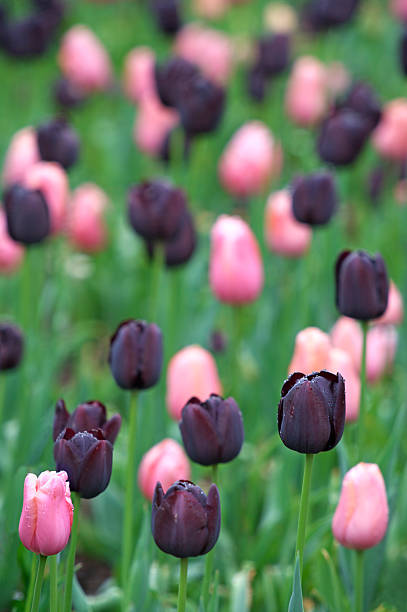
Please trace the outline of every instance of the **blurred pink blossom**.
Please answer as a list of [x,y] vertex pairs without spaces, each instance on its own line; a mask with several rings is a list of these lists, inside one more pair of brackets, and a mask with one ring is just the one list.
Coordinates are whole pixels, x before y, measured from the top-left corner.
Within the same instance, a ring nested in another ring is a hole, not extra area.
[[104,213],[108,203],[107,194],[96,185],[92,183],[86,183],[77,188],[73,193],[69,206],[69,210],[67,232],[68,238],[75,248],[90,253],[98,252],[105,247],[107,240],[107,230],[104,218]]
[[291,257],[299,257],[307,251],[310,245],[312,238],[312,231],[310,226],[298,222],[295,218],[292,211],[292,197],[290,191],[286,189],[272,193],[268,198],[265,213],[265,237],[268,248],[272,251],[280,255]]
[[130,51],[127,55],[125,59],[123,79],[124,91],[128,99],[135,104],[139,103],[146,98],[156,97],[156,90],[154,73],[155,57],[154,51],[147,47],[137,47]]
[[374,321],[375,324],[384,324],[399,325],[402,323],[404,316],[404,307],[403,298],[399,290],[393,281],[390,281],[389,294],[387,307],[383,315],[379,318]]
[[320,61],[313,57],[309,56],[305,56],[298,59],[295,63],[292,70],[287,87],[285,101],[285,107],[287,115],[296,123],[305,127],[310,126],[318,122],[322,117],[326,111],[328,100],[328,84],[326,68]]
[[35,190],[40,190],[43,194],[49,207],[51,219],[51,229],[52,233],[56,233],[61,232],[65,224],[67,202],[69,195],[69,188],[68,179],[65,171],[58,163],[41,161],[28,168],[23,178],[23,183],[25,187]]
[[3,169],[3,181],[5,186],[11,185],[22,180],[24,175],[29,167],[41,160],[37,143],[37,137],[35,129],[30,126],[17,131],[14,135],[7,150]]
[[295,372],[300,372],[306,375],[311,373],[320,371],[329,368],[329,363],[331,348],[331,343],[329,335],[316,327],[309,327],[300,331],[296,336],[293,356],[288,369],[288,374]]
[[189,461],[183,448],[174,439],[166,438],[151,448],[142,458],[138,472],[138,481],[139,487],[145,497],[151,501],[153,499],[156,483],[160,482],[163,488],[164,492],[177,480],[190,480],[191,474]]
[[7,229],[6,215],[3,208],[0,205],[0,275],[11,275],[21,266],[25,251],[23,246],[13,240],[9,235]]
[[379,154],[386,158],[403,161],[407,158],[407,99],[400,99],[391,101],[385,105],[381,119],[372,136],[372,141],[373,145]]
[[156,97],[144,98],[137,111],[133,131],[133,135],[134,141],[138,148],[144,153],[154,156],[160,153],[166,137],[171,130],[179,123],[179,116],[176,110],[164,106]]

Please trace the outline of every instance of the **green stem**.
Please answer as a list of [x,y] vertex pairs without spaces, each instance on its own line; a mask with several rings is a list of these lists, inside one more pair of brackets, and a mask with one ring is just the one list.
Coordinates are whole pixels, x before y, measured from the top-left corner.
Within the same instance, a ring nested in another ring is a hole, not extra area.
[[30,248],[27,248],[25,254],[23,265],[21,271],[20,303],[20,317],[21,325],[24,331],[27,334],[31,327],[30,310],[37,307],[37,304],[30,304],[31,282],[31,270],[30,261],[31,257]]
[[0,379],[0,425],[2,424],[3,418],[4,408],[6,396],[6,390],[7,376],[1,376]]
[[186,608],[187,583],[188,558],[180,558],[180,575],[178,597],[178,601],[177,612],[185,612]]
[[65,587],[64,608],[64,612],[71,612],[72,608],[72,588],[74,572],[76,548],[77,544],[80,503],[81,497],[76,493],[72,493],[74,508],[73,522],[72,526],[70,543],[66,566],[66,580]]
[[53,555],[49,557],[50,575],[50,612],[58,612],[58,574],[57,559],[57,555]]
[[[202,596],[204,605],[204,609],[206,610],[209,602],[209,599],[211,580],[213,572],[214,548],[206,554],[205,563],[205,569],[203,582],[202,587]],[[212,482],[217,484],[218,470],[218,465],[214,464],[211,469],[212,473]]]
[[241,377],[240,366],[240,355],[242,331],[243,307],[238,305],[232,307],[233,317],[232,341],[230,347],[231,386],[231,392],[235,396],[239,396],[240,381]]
[[150,301],[150,306],[147,319],[151,322],[155,322],[157,318],[159,307],[159,297],[160,279],[163,268],[165,264],[165,252],[163,244],[159,243],[155,243],[154,255],[151,278]]
[[361,380],[360,403],[358,426],[358,442],[357,455],[360,461],[362,457],[364,433],[366,406],[366,365],[367,343],[368,322],[364,321],[362,322],[363,340],[362,355],[360,375]]
[[129,427],[128,434],[126,482],[123,528],[122,537],[122,556],[121,579],[124,594],[123,601],[123,610],[127,609],[129,597],[129,589],[130,585],[129,576],[131,558],[133,551],[133,519],[134,505],[133,500],[134,496],[136,439],[137,431],[137,395],[134,391],[131,397],[129,409]]
[[36,572],[37,562],[37,556],[33,553],[32,558],[31,572],[29,586],[25,603],[25,609],[24,607],[25,612],[30,612],[34,588]]
[[214,464],[213,466],[212,464],[212,482],[217,485],[218,483],[218,464]]
[[356,561],[355,584],[355,604],[354,606],[355,612],[363,612],[364,608],[364,558],[363,551],[356,551]]
[[47,557],[43,555],[39,555],[39,559],[38,563],[33,596],[31,608],[31,612],[37,612],[39,609],[40,598],[43,580],[44,574],[45,565],[47,560]]
[[302,575],[303,561],[305,539],[307,518],[309,502],[309,497],[313,462],[314,456],[313,454],[307,454],[305,458],[305,464],[302,488],[300,506],[296,546],[296,556],[299,552],[301,576]]

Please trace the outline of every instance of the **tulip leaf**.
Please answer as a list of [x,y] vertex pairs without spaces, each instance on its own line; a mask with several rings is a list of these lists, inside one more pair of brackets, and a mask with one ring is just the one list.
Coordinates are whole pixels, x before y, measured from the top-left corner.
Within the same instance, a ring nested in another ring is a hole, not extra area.
[[90,612],[91,608],[88,603],[86,595],[83,590],[75,574],[74,576],[72,590],[72,599],[74,607],[77,612]]
[[288,608],[288,612],[304,612],[303,603],[301,582],[300,562],[299,555],[297,552],[293,581],[293,589]]
[[231,604],[230,608],[231,612],[248,612],[250,608],[250,580],[251,566],[245,566],[242,570],[234,575],[232,579],[231,594]]

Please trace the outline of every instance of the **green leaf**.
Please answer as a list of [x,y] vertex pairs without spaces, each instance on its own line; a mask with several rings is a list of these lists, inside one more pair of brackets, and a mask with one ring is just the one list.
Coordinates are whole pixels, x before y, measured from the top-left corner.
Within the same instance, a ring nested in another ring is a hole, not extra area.
[[250,589],[250,576],[252,568],[249,564],[239,572],[234,575],[232,579],[231,594],[231,604],[230,608],[231,612],[248,612],[250,608],[250,600],[251,596]]
[[293,581],[293,589],[288,608],[288,612],[304,612],[303,603],[301,582],[300,564],[299,555],[297,552]]

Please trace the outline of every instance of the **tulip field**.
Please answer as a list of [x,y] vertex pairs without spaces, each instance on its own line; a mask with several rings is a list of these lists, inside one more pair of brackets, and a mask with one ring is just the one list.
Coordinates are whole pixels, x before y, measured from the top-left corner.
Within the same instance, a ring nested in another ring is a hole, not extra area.
[[0,612],[405,612],[407,608],[407,332],[403,321],[407,279],[407,0],[22,0],[0,3]]

